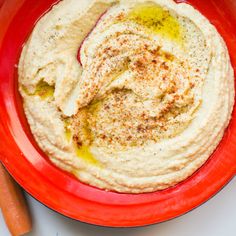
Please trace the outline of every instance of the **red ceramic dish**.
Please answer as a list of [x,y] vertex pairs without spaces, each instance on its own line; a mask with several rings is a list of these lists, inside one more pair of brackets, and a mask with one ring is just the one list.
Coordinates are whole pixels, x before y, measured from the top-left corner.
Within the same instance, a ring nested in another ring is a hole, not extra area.
[[[22,109],[21,99],[17,91],[17,65],[22,46],[33,28],[36,21],[57,1],[53,0],[36,1],[28,0],[6,0],[2,5],[0,0],[0,117],[0,157],[2,162],[20,185],[34,197],[49,207],[69,217],[85,222],[106,226],[140,226],[164,221],[185,213],[206,201],[223,187],[236,173],[236,110],[234,110],[232,119],[223,139],[214,153],[202,167],[188,179],[174,187],[166,190],[152,193],[135,195],[129,194],[121,194],[113,192],[108,192],[83,184],[70,175],[53,166],[45,155],[38,147],[31,134]],[[236,2],[232,0],[189,0],[188,2],[194,6],[207,17],[216,26],[227,43],[235,70],[236,67]]]

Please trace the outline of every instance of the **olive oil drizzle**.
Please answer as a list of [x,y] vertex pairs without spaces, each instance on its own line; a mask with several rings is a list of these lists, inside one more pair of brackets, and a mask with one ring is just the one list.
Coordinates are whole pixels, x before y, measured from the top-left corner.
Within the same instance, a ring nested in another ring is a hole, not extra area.
[[134,7],[129,13],[127,17],[127,19],[145,27],[155,33],[160,35],[165,38],[167,38],[181,44],[182,42],[181,27],[176,17],[175,17],[167,10],[162,7],[157,5],[153,3],[148,3],[144,4],[140,4]]
[[22,86],[22,90],[29,96],[39,96],[43,99],[47,99],[48,98],[53,97],[55,89],[55,87],[50,85],[42,79],[43,80],[40,80],[36,86],[35,91],[34,93],[30,93],[25,86]]
[[76,155],[80,158],[81,158],[88,163],[94,165],[99,166],[99,163],[97,159],[95,158],[90,149],[90,147],[86,146],[82,146],[80,147],[76,146]]

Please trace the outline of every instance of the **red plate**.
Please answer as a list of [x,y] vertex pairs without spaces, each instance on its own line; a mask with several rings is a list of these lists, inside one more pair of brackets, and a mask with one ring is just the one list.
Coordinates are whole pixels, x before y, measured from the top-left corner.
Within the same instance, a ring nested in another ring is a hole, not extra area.
[[[34,197],[49,207],[67,216],[81,221],[106,226],[138,226],[165,221],[185,213],[198,206],[207,200],[221,189],[236,173],[236,111],[233,112],[233,118],[219,146],[207,163],[189,178],[175,187],[162,191],[137,195],[108,192],[83,184],[69,174],[62,171],[51,164],[48,159],[36,144],[29,130],[22,108],[21,99],[17,91],[17,72],[16,68],[22,47],[37,20],[57,1],[53,0],[6,0],[3,4],[0,11],[0,128],[1,135],[0,142],[0,156],[3,163],[20,185]],[[205,15],[218,29],[227,43],[235,70],[236,68],[236,2],[232,0],[189,0],[189,2]]]

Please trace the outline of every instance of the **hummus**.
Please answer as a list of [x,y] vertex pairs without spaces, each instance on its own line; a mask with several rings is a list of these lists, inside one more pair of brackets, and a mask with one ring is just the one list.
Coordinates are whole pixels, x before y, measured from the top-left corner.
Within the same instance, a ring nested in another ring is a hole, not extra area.
[[175,185],[195,172],[210,156],[220,141],[229,122],[234,102],[234,80],[233,71],[225,43],[213,25],[193,7],[184,3],[178,4],[171,0],[64,0],[55,6],[39,20],[23,49],[19,65],[19,89],[24,101],[24,110],[34,137],[41,148],[55,165],[72,173],[83,182],[103,189],[131,193],[150,192],[167,188]]

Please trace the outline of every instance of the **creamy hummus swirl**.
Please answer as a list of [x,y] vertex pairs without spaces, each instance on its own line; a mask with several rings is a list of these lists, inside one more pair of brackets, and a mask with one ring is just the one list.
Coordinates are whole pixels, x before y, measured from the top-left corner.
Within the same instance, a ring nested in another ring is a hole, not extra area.
[[91,1],[63,0],[40,19],[22,52],[19,68],[19,88],[24,100],[24,109],[34,136],[39,145],[56,165],[71,172],[84,182],[104,189],[132,193],[149,192],[166,188],[174,185],[188,177],[203,164],[214,150],[221,139],[230,119],[234,101],[234,76],[227,49],[223,40],[210,22],[191,6],[186,4],[177,4],[170,0],[155,0],[151,1],[141,0],[97,0]]

